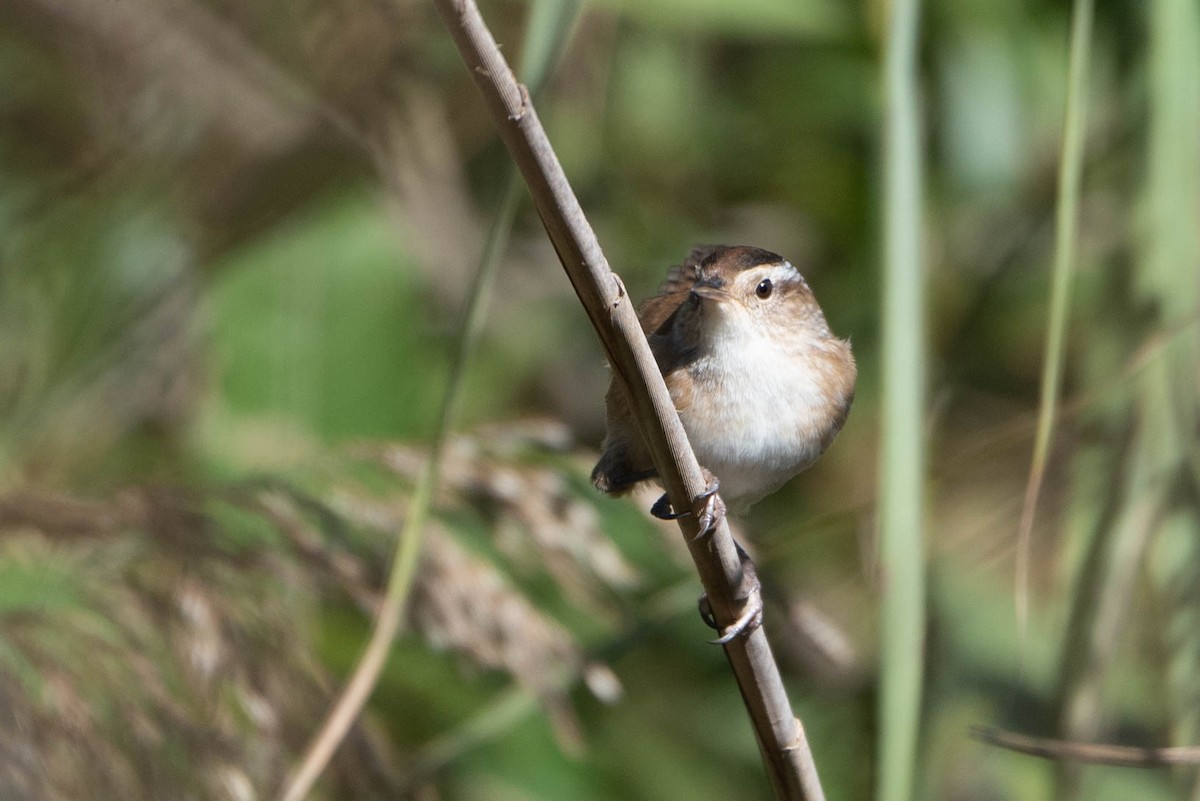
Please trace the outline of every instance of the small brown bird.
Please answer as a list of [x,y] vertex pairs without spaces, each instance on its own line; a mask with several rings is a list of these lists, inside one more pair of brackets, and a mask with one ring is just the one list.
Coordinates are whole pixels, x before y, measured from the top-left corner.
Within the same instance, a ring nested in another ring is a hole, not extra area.
[[[856,367],[849,343],[833,335],[806,281],[792,264],[776,254],[755,247],[710,246],[694,248],[682,266],[672,267],[658,294],[640,305],[639,318],[697,459],[719,482],[721,496],[732,509],[744,509],[810,465],[827,449],[845,422],[854,394]],[[618,495],[658,475],[634,423],[627,397],[614,377],[607,395],[607,431],[602,454],[591,475],[596,488]]]

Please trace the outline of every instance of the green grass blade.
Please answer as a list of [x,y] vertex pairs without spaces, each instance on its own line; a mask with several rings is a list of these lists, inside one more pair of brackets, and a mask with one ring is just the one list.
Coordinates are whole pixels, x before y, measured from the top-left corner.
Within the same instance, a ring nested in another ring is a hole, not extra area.
[[1016,573],[1016,615],[1019,635],[1023,638],[1028,618],[1029,551],[1036,506],[1048,458],[1062,382],[1063,365],[1078,225],[1078,211],[1084,150],[1084,136],[1086,124],[1086,90],[1093,10],[1093,0],[1075,0],[1072,20],[1065,122],[1058,182],[1058,201],[1056,209],[1056,240],[1051,289],[1050,310],[1042,373],[1039,411],[1034,448],[1017,538]]
[[[511,231],[520,197],[520,182],[515,168],[511,168],[464,311],[446,389],[426,466],[419,477],[404,525],[398,539],[383,600],[368,643],[345,688],[281,797],[285,801],[298,801],[305,797],[373,690],[402,621],[423,545],[425,526],[438,480],[442,457],[462,399],[468,365],[481,334],[487,304]],[[532,57],[528,66],[535,74],[528,80],[531,93],[541,86],[565,40],[564,36],[578,7],[576,0],[544,0],[536,5],[529,21],[527,39]],[[553,43],[533,42],[534,37],[558,37]]]
[[[445,444],[462,400],[462,389],[469,361],[481,334],[486,308],[500,263],[506,250],[523,185],[514,165],[508,165],[504,189],[466,306],[443,403],[427,465],[416,488],[409,518],[399,541],[395,567],[390,577],[387,598],[398,603],[407,596],[418,561],[422,539],[422,532],[436,484]],[[531,93],[536,93],[544,82],[565,41],[565,37],[579,6],[578,0],[542,0],[535,3],[528,22],[526,59],[521,71]]]
[[879,768],[876,798],[880,801],[906,801],[912,794],[919,732],[924,640],[925,564],[923,533],[924,457],[923,430],[924,370],[924,307],[920,232],[922,207],[920,129],[917,89],[917,29],[920,4],[915,0],[896,0],[891,7],[884,66],[885,100],[884,179],[883,386],[882,470],[879,509],[882,582],[881,605],[881,674],[879,736]]
[[[1194,0],[1156,0],[1148,4],[1148,124],[1146,172],[1140,211],[1138,285],[1146,301],[1159,311],[1158,327],[1165,330],[1192,319],[1188,331],[1158,354],[1140,382],[1141,418],[1160,470],[1167,474],[1190,475],[1193,487],[1200,486],[1200,457],[1193,441],[1200,409],[1196,376],[1200,371],[1200,330],[1193,323],[1200,304],[1200,235],[1195,227],[1200,211],[1200,13]],[[1162,600],[1164,637],[1168,653],[1166,676],[1172,741],[1179,745],[1200,741],[1200,637],[1195,622],[1200,616],[1200,544],[1194,534],[1200,526],[1200,509],[1186,501],[1169,510],[1157,533],[1151,552],[1150,571]],[[1191,776],[1189,798],[1200,799],[1200,778]]]

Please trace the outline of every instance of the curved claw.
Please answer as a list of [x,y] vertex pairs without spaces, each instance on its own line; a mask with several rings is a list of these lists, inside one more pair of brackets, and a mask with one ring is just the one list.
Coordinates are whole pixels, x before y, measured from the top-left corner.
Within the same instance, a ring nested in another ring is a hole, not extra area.
[[749,633],[762,625],[763,607],[761,600],[756,600],[738,620],[723,629],[719,629],[721,636],[716,639],[708,641],[712,644],[721,645],[727,644],[739,636]]
[[726,645],[738,637],[749,633],[762,626],[764,610],[760,583],[753,563],[742,547],[734,541],[742,568],[737,597],[744,602],[744,610],[738,619],[728,626],[722,627],[716,621],[707,595],[702,595],[699,599],[699,611],[706,624],[719,632],[720,637],[709,642],[713,644]]
[[660,520],[676,520],[690,515],[692,511],[675,512],[670,503],[669,496],[664,493],[652,506],[649,513]]
[[711,493],[701,497],[707,497],[703,507],[698,517],[698,524],[697,533],[694,540],[698,540],[712,533],[718,522],[725,515],[726,509],[724,503],[716,493],[714,488]]
[[714,618],[710,604],[706,595],[702,595],[699,600],[699,608],[702,619],[710,627],[720,632],[721,637],[708,641],[712,644],[723,645],[727,644],[739,636],[748,633],[762,625],[763,607],[761,600],[756,593],[751,604],[738,620],[726,627],[721,628]]
[[[700,535],[709,532],[719,515],[724,513],[724,506],[715,500],[719,487],[719,482],[714,478],[705,490],[693,498],[693,505],[702,500],[706,502],[699,516],[699,527]],[[651,507],[650,514],[661,520],[676,520],[694,514],[692,510],[678,512],[673,509],[668,495],[664,493]]]

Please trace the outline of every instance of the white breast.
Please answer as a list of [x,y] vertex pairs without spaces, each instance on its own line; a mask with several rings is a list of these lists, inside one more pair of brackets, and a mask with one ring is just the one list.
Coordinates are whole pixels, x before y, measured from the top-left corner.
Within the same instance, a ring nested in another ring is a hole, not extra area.
[[820,343],[783,343],[764,337],[755,325],[739,325],[737,330],[726,330],[711,340],[717,345],[687,368],[695,381],[690,405],[681,411],[681,419],[699,461],[719,478],[722,497],[733,506],[745,506],[768,494],[820,456],[821,444],[831,422],[831,401],[824,389],[830,381],[822,375],[825,365]]

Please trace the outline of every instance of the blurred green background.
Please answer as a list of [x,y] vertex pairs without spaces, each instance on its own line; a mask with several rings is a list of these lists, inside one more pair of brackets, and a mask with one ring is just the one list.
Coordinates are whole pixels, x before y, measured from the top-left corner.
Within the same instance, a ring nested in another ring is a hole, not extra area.
[[[0,13],[0,405],[0,799],[273,798],[359,654],[443,395],[458,320],[502,191],[506,156],[432,5],[406,0],[235,3],[224,0],[6,0]],[[1015,540],[1032,446],[1047,317],[1071,10],[1069,2],[930,0],[923,5],[919,78],[923,95],[928,388],[928,627],[916,797],[931,799],[1200,799],[1195,769],[1064,769],[972,740],[971,725],[1131,745],[1195,744],[1200,724],[1200,389],[1200,11],[1192,0],[1100,3],[1086,81],[1089,107],[1063,403],[1033,534],[1029,627],[1019,632],[1014,611]],[[585,478],[603,434],[604,357],[528,203],[523,199],[469,374],[409,619],[368,710],[313,797],[453,799],[714,799],[770,797],[739,694],[694,608],[698,587],[675,532],[643,515],[652,498],[599,499]],[[888,5],[827,0],[598,0],[583,6],[538,109],[611,264],[640,299],[698,242],[748,243],[780,252],[803,269],[836,333],[851,337],[861,370],[856,405],[837,443],[817,465],[738,521],[768,584],[768,627],[830,799],[868,798],[874,787],[879,575],[875,542],[879,423],[881,50]],[[529,4],[485,1],[482,11],[510,59],[519,59]]]

